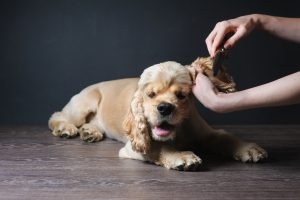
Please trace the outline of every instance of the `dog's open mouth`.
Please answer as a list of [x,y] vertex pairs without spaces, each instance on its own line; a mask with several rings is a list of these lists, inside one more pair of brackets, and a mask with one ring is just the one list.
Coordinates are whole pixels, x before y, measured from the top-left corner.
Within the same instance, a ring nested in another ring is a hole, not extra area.
[[152,130],[154,134],[160,137],[168,137],[172,132],[172,131],[175,127],[175,126],[168,123],[168,122],[165,121],[160,124],[155,126],[154,126]]

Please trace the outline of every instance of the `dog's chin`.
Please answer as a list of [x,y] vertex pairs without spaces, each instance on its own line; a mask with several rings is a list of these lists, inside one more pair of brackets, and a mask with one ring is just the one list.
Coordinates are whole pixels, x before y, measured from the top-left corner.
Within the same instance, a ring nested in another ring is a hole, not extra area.
[[157,141],[166,141],[171,140],[175,138],[175,125],[172,125],[165,121],[157,125],[155,125],[151,127],[152,133],[152,138]]

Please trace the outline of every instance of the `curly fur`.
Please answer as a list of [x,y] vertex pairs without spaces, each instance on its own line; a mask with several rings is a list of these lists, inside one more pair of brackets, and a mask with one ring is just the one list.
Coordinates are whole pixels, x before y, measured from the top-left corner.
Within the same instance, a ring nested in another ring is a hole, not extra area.
[[[192,88],[196,75],[201,71],[209,77],[218,89],[227,92],[235,91],[235,84],[226,71],[222,70],[217,77],[213,77],[211,72],[212,62],[211,58],[199,58],[190,65],[184,66],[175,62],[165,62],[146,68],[140,78],[123,79],[103,82],[89,86],[73,97],[62,110],[53,114],[49,120],[49,126],[54,136],[71,138],[79,135],[82,140],[89,142],[96,142],[102,140],[104,135],[127,144],[119,152],[119,157],[148,161],[165,167],[169,169],[184,170],[197,170],[203,161],[191,151],[183,151],[181,150],[200,146],[221,154],[225,154],[243,162],[256,162],[267,157],[267,153],[257,145],[243,142],[225,131],[212,128],[204,121],[197,111],[192,100]],[[161,103],[171,105],[172,111],[166,115],[162,114],[158,107]]]
[[148,131],[147,120],[144,114],[144,110],[142,105],[143,101],[142,93],[139,88],[135,93],[132,100],[129,110],[123,123],[124,128],[131,142],[133,150],[145,154],[150,150],[150,146],[151,140],[150,135]]
[[201,71],[209,78],[219,91],[227,93],[234,92],[236,91],[236,85],[233,79],[229,74],[225,66],[222,66],[222,67],[216,77],[214,76],[212,71],[213,61],[210,57],[202,58],[204,57],[198,57],[190,66],[191,70],[193,70],[193,75],[194,79],[199,71]]

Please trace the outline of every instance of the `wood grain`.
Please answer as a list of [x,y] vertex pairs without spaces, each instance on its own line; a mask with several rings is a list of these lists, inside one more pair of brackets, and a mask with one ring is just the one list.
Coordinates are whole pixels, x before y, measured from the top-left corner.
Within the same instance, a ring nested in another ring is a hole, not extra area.
[[83,142],[79,139],[63,139],[52,136],[46,127],[32,126],[0,126],[0,199],[10,200],[21,199],[125,199],[207,199],[211,200],[220,199],[268,199],[295,199],[300,200],[300,125],[290,125],[288,126],[221,126],[248,141],[256,142],[267,149],[269,153],[269,158],[266,162],[258,164],[245,164],[201,152],[199,154],[206,164],[204,170],[199,172],[182,172],[174,171],[143,162],[118,158],[118,150],[123,146],[119,142],[107,139],[101,142],[91,144]]

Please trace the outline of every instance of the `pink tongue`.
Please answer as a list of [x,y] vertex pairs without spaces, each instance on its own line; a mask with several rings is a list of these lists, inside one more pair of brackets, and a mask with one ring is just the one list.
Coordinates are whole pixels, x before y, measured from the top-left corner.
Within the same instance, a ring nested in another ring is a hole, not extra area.
[[170,133],[170,131],[168,130],[162,129],[157,126],[155,126],[153,130],[156,135],[164,137],[164,136],[168,136]]

